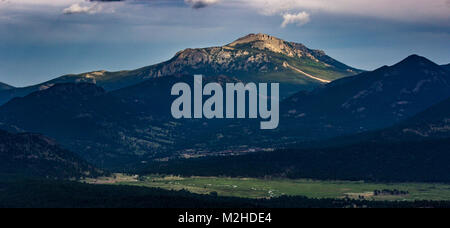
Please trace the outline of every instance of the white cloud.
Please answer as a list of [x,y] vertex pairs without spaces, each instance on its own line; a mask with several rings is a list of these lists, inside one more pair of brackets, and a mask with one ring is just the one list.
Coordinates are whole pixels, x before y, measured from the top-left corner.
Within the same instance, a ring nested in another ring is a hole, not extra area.
[[301,26],[309,22],[310,20],[310,15],[304,11],[297,14],[295,14],[285,13],[283,16],[284,20],[281,26],[281,27],[285,28],[287,25],[292,24],[296,24],[297,26]]
[[215,4],[219,2],[219,0],[185,0],[185,3],[191,6],[192,8],[197,9],[204,8],[211,5]]
[[450,6],[447,0],[366,0],[236,0],[243,4],[256,9],[265,14],[271,15],[282,14],[296,10],[312,12],[321,12],[337,14],[354,15],[361,16],[410,21],[418,21],[426,19],[430,20],[437,19],[450,19]]
[[91,4],[86,4],[82,5],[81,3],[76,3],[63,10],[63,13],[66,14],[94,14],[102,11],[102,6],[97,3]]

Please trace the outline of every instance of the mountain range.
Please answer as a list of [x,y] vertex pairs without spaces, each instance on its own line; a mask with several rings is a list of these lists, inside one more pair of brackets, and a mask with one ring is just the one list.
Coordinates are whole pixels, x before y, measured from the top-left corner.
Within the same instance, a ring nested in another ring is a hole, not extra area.
[[153,136],[151,141],[157,141],[163,138],[160,133],[153,129],[159,129],[159,122],[150,120],[146,125],[140,125],[144,129],[140,133],[142,140],[133,136],[138,131],[134,127],[139,121],[139,117],[132,113],[129,105],[110,95],[102,88],[90,83],[66,83],[55,85],[48,89],[32,93],[22,98],[15,98],[1,107],[1,120],[9,129],[13,129],[18,132],[41,132],[55,139],[67,148],[78,153],[90,161],[96,161],[96,165],[102,165],[105,156],[116,161],[127,161],[127,155],[134,155],[145,152],[149,154],[160,146],[144,139],[147,133]]
[[[183,121],[173,119],[170,113],[170,105],[175,98],[167,93],[173,84],[183,81],[193,85],[193,77],[185,77],[165,77],[153,79],[130,87],[108,92],[94,84],[88,83],[68,83],[58,84],[48,89],[32,93],[22,98],[15,98],[0,108],[0,127],[6,130],[17,132],[42,132],[55,139],[67,148],[78,153],[89,161],[102,166],[111,163],[125,163],[141,158],[164,156],[177,148],[184,148],[185,143],[189,144],[192,139],[200,140],[201,136],[223,125],[205,128],[202,120]],[[238,80],[225,77],[208,77],[205,83],[211,80],[217,82],[234,82]]]
[[97,71],[80,74],[66,75],[37,85],[21,88],[13,88],[6,85],[7,90],[0,89],[0,105],[15,97],[21,97],[36,91],[43,90],[59,83],[76,83],[83,82],[94,83],[108,91],[124,88],[150,79],[171,76],[191,76],[195,74],[202,74],[206,76],[221,76],[234,77],[246,82],[278,82],[282,83],[281,97],[286,97],[301,90],[310,90],[336,79],[357,74],[363,71],[348,66],[328,56],[323,51],[310,49],[302,44],[285,41],[275,37],[263,34],[251,34],[224,46],[207,48],[187,49],[179,52],[171,59],[162,63],[130,71],[109,72],[105,71]]
[[241,146],[271,149],[281,147],[287,147],[313,141],[328,139],[340,136],[362,133],[386,128],[402,122],[444,100],[450,96],[450,74],[440,66],[421,56],[413,55],[392,66],[385,66],[370,72],[365,72],[358,75],[336,80],[322,87],[310,92],[302,91],[284,100],[280,105],[280,124],[278,128],[272,131],[260,131],[256,122],[244,121],[238,124],[234,123],[224,127],[203,141],[213,145],[228,144],[232,143]]
[[[378,129],[392,125],[408,118],[450,97],[450,74],[440,66],[423,57],[412,55],[395,65],[382,67],[374,71],[364,73],[332,82],[323,88],[310,93],[301,92],[284,101],[282,112],[288,123],[295,122],[301,124],[315,123],[328,134],[335,132],[341,134]],[[289,127],[297,128],[301,126],[289,124]]]
[[[63,147],[75,152],[88,161],[102,168],[115,168],[130,164],[181,157],[194,157],[210,155],[235,155],[261,150],[271,150],[295,146],[310,141],[318,141],[348,135],[359,135],[403,124],[428,109],[443,102],[450,97],[450,73],[446,70],[448,66],[440,66],[423,57],[413,55],[392,66],[385,66],[373,71],[365,72],[347,66],[327,56],[321,51],[309,49],[300,44],[285,41],[263,34],[251,34],[223,47],[183,50],[167,62],[132,71],[110,72],[101,71],[78,75],[70,75],[28,88],[10,88],[0,91],[0,97],[7,93],[9,101],[0,107],[0,128],[17,133],[32,132],[41,133],[53,138]],[[279,129],[271,131],[261,131],[258,126],[259,120],[208,120],[204,119],[174,120],[170,113],[170,105],[175,98],[169,94],[172,85],[179,82],[193,83],[193,74],[205,74],[204,82],[242,82],[259,81],[280,82],[283,93],[287,97],[280,105],[281,116]],[[434,108],[441,118],[435,123],[427,122],[427,129],[408,126],[411,132],[433,135],[448,127],[447,113],[441,108]]]

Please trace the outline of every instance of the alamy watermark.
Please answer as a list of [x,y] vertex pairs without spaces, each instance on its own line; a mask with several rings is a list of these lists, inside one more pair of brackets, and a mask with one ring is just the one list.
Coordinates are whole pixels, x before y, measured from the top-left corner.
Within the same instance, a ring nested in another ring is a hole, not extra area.
[[[241,119],[248,118],[253,119],[262,118],[260,129],[276,129],[279,124],[279,83],[271,83],[270,88],[270,96],[268,93],[268,83],[259,83],[258,85],[254,83],[226,83],[225,88],[226,96],[224,100],[224,88],[218,83],[209,83],[203,86],[203,75],[195,75],[194,80],[193,99],[190,85],[186,83],[178,83],[173,86],[170,95],[179,96],[172,104],[171,111],[174,118],[178,119],[185,118],[187,119],[194,118],[198,119],[202,118],[213,119],[232,119],[236,118]],[[203,96],[210,96],[204,103]],[[193,114],[192,111],[192,101],[193,103]],[[248,108],[248,117],[247,114],[247,106]]]

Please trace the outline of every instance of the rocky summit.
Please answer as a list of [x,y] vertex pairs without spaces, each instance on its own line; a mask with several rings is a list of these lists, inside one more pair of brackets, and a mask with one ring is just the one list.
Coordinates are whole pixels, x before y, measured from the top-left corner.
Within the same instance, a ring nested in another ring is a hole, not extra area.
[[358,70],[345,65],[337,61],[326,55],[324,51],[310,49],[303,45],[298,43],[288,42],[278,38],[264,34],[250,34],[235,41],[225,46],[217,47],[193,49],[187,49],[177,53],[174,58],[167,62],[149,67],[145,70],[145,77],[151,78],[182,74],[202,73],[208,76],[225,74],[223,75],[235,76],[242,79],[261,81],[265,80],[282,82],[290,84],[299,84],[308,85],[319,84],[361,72]]

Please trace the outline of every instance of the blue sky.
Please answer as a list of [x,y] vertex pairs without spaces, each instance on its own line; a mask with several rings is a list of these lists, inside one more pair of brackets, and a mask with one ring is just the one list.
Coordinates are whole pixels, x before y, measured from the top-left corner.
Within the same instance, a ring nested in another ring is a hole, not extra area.
[[0,0],[0,81],[16,86],[25,86],[45,81],[65,74],[86,72],[96,70],[116,70],[133,69],[160,62],[169,59],[180,49],[223,45],[249,33],[266,33],[291,41],[303,43],[311,48],[324,50],[331,56],[351,66],[369,70],[397,62],[411,54],[422,55],[440,64],[450,63],[450,0],[399,0],[394,2],[386,0],[202,0],[132,0],[108,2],[77,0]]

